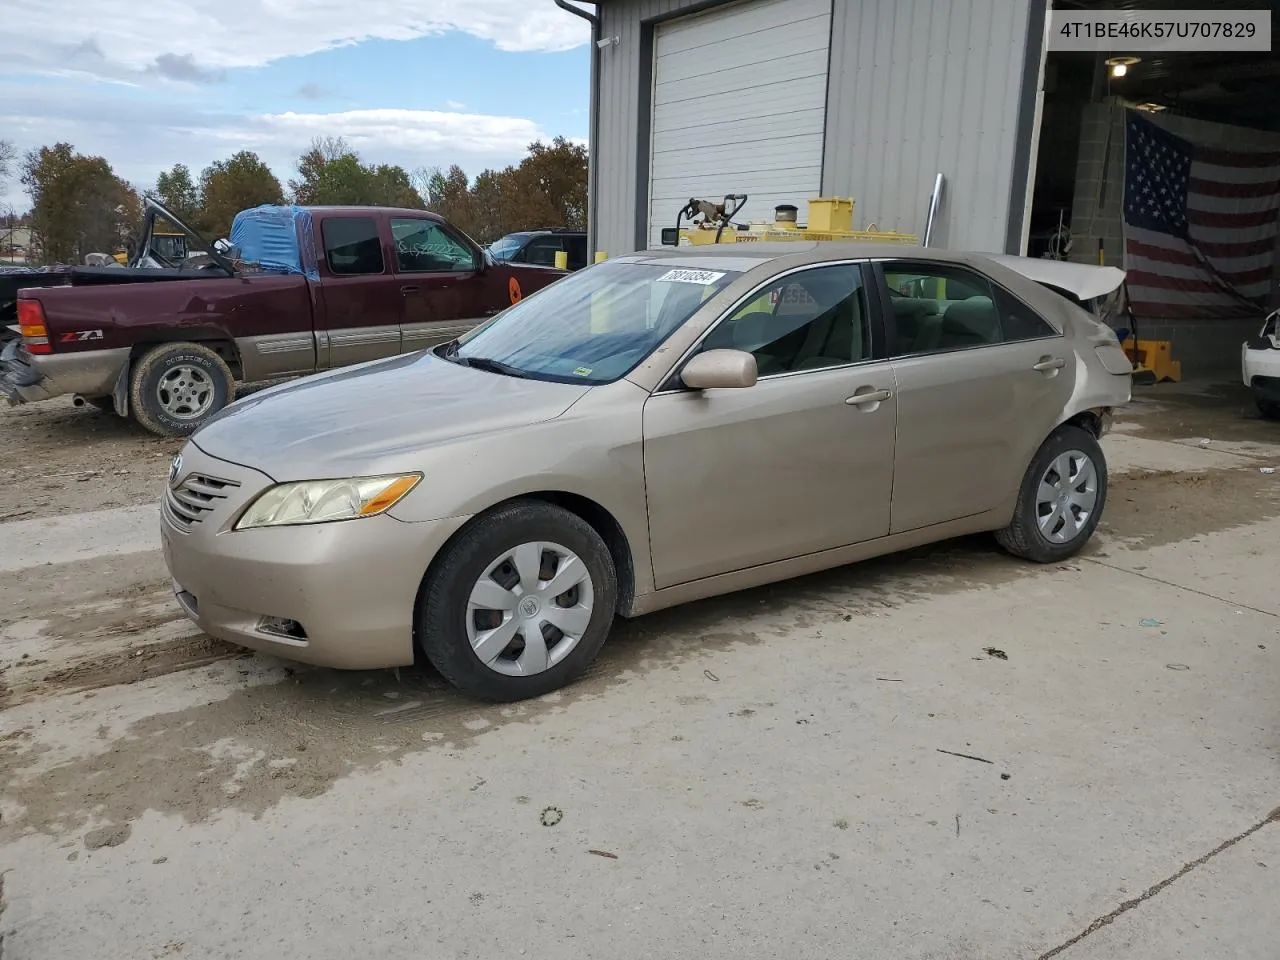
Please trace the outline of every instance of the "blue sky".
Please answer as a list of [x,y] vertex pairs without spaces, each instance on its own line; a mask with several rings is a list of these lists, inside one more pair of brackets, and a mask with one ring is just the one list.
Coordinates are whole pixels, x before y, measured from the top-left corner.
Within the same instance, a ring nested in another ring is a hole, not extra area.
[[[458,163],[470,174],[520,159],[528,141],[562,135],[585,142],[588,128],[589,38],[586,24],[545,0],[225,0],[154,0],[142,6],[122,0],[46,0],[17,9],[17,0],[2,0],[4,27],[0,32],[0,139],[12,140],[20,151],[61,140],[108,159],[119,174],[142,189],[151,188],[159,171],[181,161],[194,171],[241,149],[256,149],[286,183],[298,156],[315,136],[345,136],[367,161],[403,164],[408,169]],[[29,203],[16,180],[0,190],[0,202],[24,210]]]

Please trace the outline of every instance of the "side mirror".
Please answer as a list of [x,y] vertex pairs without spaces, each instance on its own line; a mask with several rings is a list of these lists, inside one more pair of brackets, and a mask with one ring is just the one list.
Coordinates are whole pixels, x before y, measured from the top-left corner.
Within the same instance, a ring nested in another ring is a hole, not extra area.
[[688,388],[697,390],[747,388],[757,384],[758,372],[755,357],[744,351],[728,349],[714,349],[698,354],[692,358],[680,373],[680,380]]

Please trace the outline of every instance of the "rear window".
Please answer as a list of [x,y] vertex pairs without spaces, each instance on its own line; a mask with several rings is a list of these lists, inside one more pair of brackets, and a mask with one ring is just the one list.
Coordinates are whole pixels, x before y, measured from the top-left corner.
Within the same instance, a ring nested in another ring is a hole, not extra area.
[[380,274],[384,272],[383,252],[376,221],[370,217],[333,217],[322,221],[322,233],[326,259],[332,272],[337,275],[361,275]]

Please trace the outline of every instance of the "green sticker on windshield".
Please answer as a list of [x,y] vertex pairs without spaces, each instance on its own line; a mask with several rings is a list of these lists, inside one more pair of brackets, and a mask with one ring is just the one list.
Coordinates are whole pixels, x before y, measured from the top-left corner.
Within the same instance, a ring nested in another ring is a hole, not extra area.
[[590,376],[592,372],[592,368],[589,368],[580,366],[573,371],[574,375],[584,377]]

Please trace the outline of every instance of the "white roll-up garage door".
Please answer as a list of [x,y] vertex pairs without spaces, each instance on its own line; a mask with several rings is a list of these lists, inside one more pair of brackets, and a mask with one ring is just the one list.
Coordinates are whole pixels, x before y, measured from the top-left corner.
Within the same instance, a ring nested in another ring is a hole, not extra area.
[[750,195],[740,219],[770,220],[776,204],[791,203],[800,207],[802,219],[806,200],[819,195],[821,187],[832,0],[743,0],[712,11],[659,24],[655,32],[649,197],[649,243],[659,245],[661,228],[674,225],[677,212],[690,198],[717,200],[728,193]]

